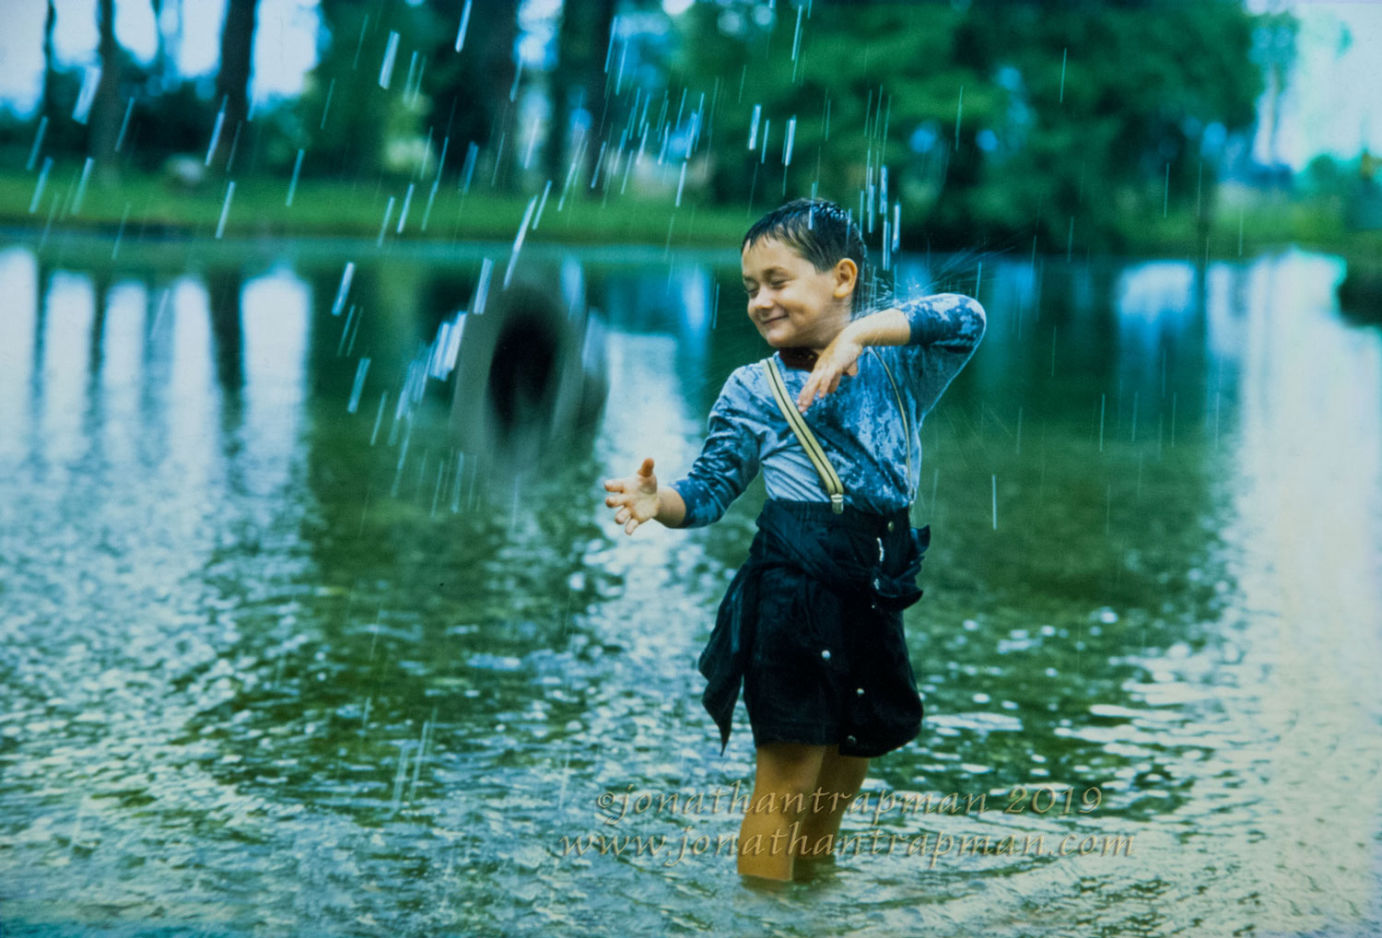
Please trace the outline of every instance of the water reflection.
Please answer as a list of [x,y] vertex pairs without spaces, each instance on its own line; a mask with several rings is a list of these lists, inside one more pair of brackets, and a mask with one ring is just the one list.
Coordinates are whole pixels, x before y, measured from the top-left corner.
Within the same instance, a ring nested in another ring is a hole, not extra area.
[[[1379,925],[1371,858],[1382,701],[1366,689],[1382,655],[1376,629],[1382,559],[1382,342],[1338,320],[1331,260],[1292,253],[1240,264],[1067,264],[1055,259],[986,264],[990,333],[981,352],[922,428],[925,461],[916,521],[933,524],[924,601],[908,611],[912,653],[929,712],[921,739],[878,762],[867,789],[873,793],[987,793],[984,814],[903,812],[846,821],[846,829],[932,836],[1133,835],[1134,857],[844,856],[836,873],[777,897],[743,891],[728,856],[560,855],[561,837],[711,837],[738,830],[734,813],[646,814],[610,826],[596,808],[602,791],[703,792],[747,782],[752,755],[745,731],[722,760],[700,704],[695,659],[763,496],[761,482],[710,529],[621,537],[600,503],[597,481],[649,454],[674,478],[698,451],[706,414],[724,376],[761,353],[734,271],[690,258],[582,264],[549,257],[560,312],[579,306],[609,325],[576,329],[555,370],[518,357],[512,385],[551,405],[533,426],[539,456],[524,472],[473,442],[454,402],[474,403],[494,388],[475,363],[527,339],[503,339],[502,301],[488,308],[490,332],[465,324],[456,375],[415,382],[441,325],[473,306],[486,260],[190,254],[190,261],[124,246],[119,267],[8,247],[0,274],[11,300],[0,345],[0,897],[6,922],[44,932],[171,922],[230,933],[364,924],[398,933],[549,934],[587,917],[615,931],[1098,934],[1228,933],[1246,924],[1288,933],[1368,934]],[[1099,793],[1098,811],[1004,813],[1017,788]],[[590,433],[556,439],[559,406]],[[905,278],[933,282],[943,269],[902,263]],[[332,315],[347,263],[356,265],[342,315]]]

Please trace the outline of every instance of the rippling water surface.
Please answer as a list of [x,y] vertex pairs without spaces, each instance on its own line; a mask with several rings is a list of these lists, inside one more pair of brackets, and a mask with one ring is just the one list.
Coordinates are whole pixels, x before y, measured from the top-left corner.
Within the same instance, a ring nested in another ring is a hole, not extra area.
[[[923,482],[914,522],[933,525],[920,603],[906,613],[910,648],[928,712],[919,740],[875,762],[836,867],[780,892],[745,889],[720,838],[736,832],[753,754],[743,710],[725,756],[700,702],[695,659],[752,533],[761,481],[711,529],[618,533],[598,484],[652,454],[664,479],[679,475],[698,451],[709,406],[728,371],[764,351],[742,313],[736,271],[695,255],[553,258],[554,283],[598,313],[569,346],[538,354],[527,338],[466,323],[455,374],[418,378],[439,326],[473,302],[486,254],[451,258],[297,249],[128,248],[112,269],[107,246],[0,244],[0,603],[0,927],[6,935],[273,934],[1372,935],[1381,930],[1382,684],[1382,339],[1340,317],[1332,298],[1340,264],[1296,251],[1238,263],[988,263],[979,288],[991,322],[985,343],[923,427]],[[450,411],[491,405],[496,394],[514,402],[481,442]],[[913,258],[903,274],[922,283],[934,274]],[[337,302],[347,262],[356,264],[343,309]],[[947,285],[972,291],[974,270]]]

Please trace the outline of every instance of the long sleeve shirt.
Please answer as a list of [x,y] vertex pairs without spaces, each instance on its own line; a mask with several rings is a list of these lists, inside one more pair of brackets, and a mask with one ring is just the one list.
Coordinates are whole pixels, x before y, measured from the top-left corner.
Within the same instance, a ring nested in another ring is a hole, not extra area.
[[[924,419],[976,350],[986,330],[986,313],[976,300],[956,293],[913,298],[897,305],[910,324],[909,342],[902,346],[870,346],[857,358],[858,374],[842,377],[836,391],[815,400],[803,415],[843,484],[845,504],[883,515],[911,505],[922,471],[920,429]],[[779,409],[760,363],[738,367],[728,378],[709,415],[709,434],[687,475],[673,484],[687,509],[681,527],[705,526],[719,519],[762,469],[769,499],[829,502],[821,478]],[[810,371],[785,367],[781,355],[775,352],[790,397],[795,401]],[[898,396],[906,413],[906,432],[899,408]],[[895,389],[880,358],[896,382]]]

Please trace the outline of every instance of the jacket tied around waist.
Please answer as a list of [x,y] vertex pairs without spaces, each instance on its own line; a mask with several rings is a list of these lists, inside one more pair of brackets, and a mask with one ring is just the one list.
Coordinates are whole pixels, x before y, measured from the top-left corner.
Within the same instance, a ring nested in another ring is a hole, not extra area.
[[843,513],[834,513],[825,502],[794,502],[771,499],[764,504],[746,562],[738,569],[718,610],[716,625],[699,659],[699,670],[708,682],[701,700],[720,730],[723,754],[731,732],[733,711],[754,649],[760,605],[760,586],[764,572],[774,567],[789,567],[826,589],[861,627],[915,603],[924,594],[916,582],[930,538],[930,527],[911,528],[907,508],[885,516],[846,507]]

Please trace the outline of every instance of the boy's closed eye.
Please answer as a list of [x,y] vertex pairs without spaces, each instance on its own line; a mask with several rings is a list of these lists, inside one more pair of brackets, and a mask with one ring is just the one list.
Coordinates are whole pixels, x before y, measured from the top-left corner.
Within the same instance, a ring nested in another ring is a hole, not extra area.
[[[778,280],[770,281],[768,285],[772,290],[781,290],[787,285],[789,281],[785,280]],[[757,292],[760,287],[756,284],[751,284],[745,283],[745,292],[749,297],[753,297]]]

